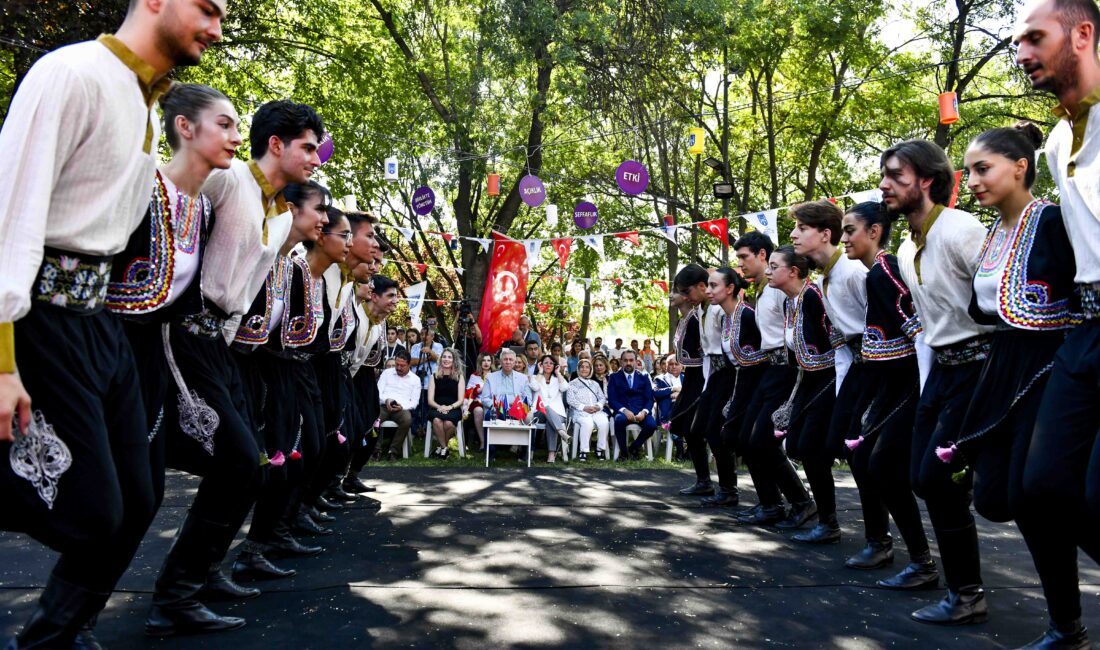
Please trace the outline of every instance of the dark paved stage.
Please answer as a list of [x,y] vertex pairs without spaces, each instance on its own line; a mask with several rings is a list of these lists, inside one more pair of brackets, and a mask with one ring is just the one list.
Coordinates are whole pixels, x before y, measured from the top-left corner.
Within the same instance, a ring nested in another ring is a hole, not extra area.
[[[109,648],[226,648],[487,647],[661,647],[997,648],[1019,646],[1046,628],[1045,612],[1029,555],[1014,526],[979,522],[991,617],[987,624],[953,629],[932,628],[910,621],[907,614],[941,593],[902,594],[869,587],[892,571],[856,572],[843,568],[843,560],[862,546],[859,506],[850,475],[839,474],[838,491],[845,538],[840,545],[812,548],[794,545],[774,530],[738,527],[724,510],[700,509],[696,500],[671,495],[691,478],[687,471],[546,467],[527,469],[504,462],[494,469],[401,467],[369,468],[369,482],[379,486],[380,511],[359,506],[338,515],[337,535],[321,540],[327,552],[314,558],[279,561],[301,572],[292,579],[257,584],[266,592],[256,599],[214,609],[249,619],[248,627],[232,633],[158,641],[145,639],[141,630],[155,574],[197,483],[192,477],[171,473],[165,505],[97,627],[99,638]],[[11,635],[28,615],[54,557],[20,535],[0,534],[0,634]],[[1083,556],[1081,580],[1087,624],[1100,640],[1100,570]],[[895,570],[907,560],[899,541]],[[753,504],[751,489],[741,499]]]

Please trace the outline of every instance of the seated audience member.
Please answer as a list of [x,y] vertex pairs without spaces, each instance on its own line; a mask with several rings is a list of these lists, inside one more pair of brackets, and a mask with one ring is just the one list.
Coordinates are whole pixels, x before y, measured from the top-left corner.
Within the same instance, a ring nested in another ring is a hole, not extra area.
[[410,371],[410,360],[408,352],[402,351],[394,356],[394,368],[383,371],[378,380],[379,401],[381,405],[379,424],[392,421],[398,425],[396,431],[390,440],[382,439],[375,453],[376,460],[384,455],[389,459],[395,459],[404,442],[412,423],[412,412],[419,404],[421,389],[420,379]]
[[654,393],[658,412],[658,423],[663,424],[669,421],[673,403],[679,395],[682,385],[682,380],[681,376],[682,368],[675,355],[670,355],[661,362],[666,371],[655,377],[655,389]]
[[580,340],[575,338],[571,343],[566,365],[567,371],[570,375],[574,375],[576,372],[577,364],[579,360],[579,355],[582,350],[582,344]]
[[554,356],[558,360],[559,364],[563,366],[567,364],[567,361],[565,357],[562,353],[563,349],[561,343],[557,342],[553,342],[550,347],[550,354]]
[[437,317],[432,316],[427,318],[425,322],[425,326],[434,332],[434,340],[445,348],[451,347],[444,330],[440,329]]
[[597,431],[597,458],[604,461],[607,457],[607,449],[610,421],[606,411],[607,401],[606,393],[601,383],[593,378],[593,362],[583,357],[578,364],[578,376],[569,383],[566,398],[579,440],[579,450],[577,456],[578,462],[587,462],[593,426]]
[[513,331],[511,339],[507,346],[514,347],[523,348],[525,344],[524,333],[518,328]]
[[412,348],[419,342],[419,331],[414,328],[407,328],[406,333],[405,346],[407,351],[410,351],[410,356]]
[[[619,462],[637,457],[642,446],[654,432],[656,424],[652,414],[654,402],[653,386],[650,377],[643,372],[636,370],[637,359],[633,350],[625,350],[620,357],[623,371],[614,373],[608,379],[608,401],[614,416],[615,435],[620,449]],[[641,433],[634,442],[627,446],[627,425],[636,424],[641,427]]]
[[395,361],[394,357],[389,359],[385,360],[383,370],[395,368]]
[[618,360],[625,349],[623,346],[623,339],[619,338],[616,338],[615,343],[615,347],[608,351],[608,356],[610,360]]
[[[606,395],[608,387],[607,381],[611,372],[609,363],[607,357],[603,355],[598,355],[593,360],[593,379],[598,382]],[[608,410],[609,416],[610,411]]]
[[666,370],[665,358],[658,355],[655,361],[654,375],[660,375],[665,374]]
[[537,373],[537,364],[529,363],[528,358],[524,353],[516,353],[515,370],[529,376],[532,376],[528,369],[535,367]]
[[537,364],[541,354],[541,344],[532,340],[528,340],[525,346],[526,368],[526,374],[531,375],[537,374],[539,370]]
[[592,350],[594,356],[601,354],[606,357],[608,355],[609,349],[605,344],[604,346],[602,337],[598,336],[594,338],[594,344]]
[[532,322],[528,316],[521,316],[519,322],[519,327],[522,337],[522,344],[533,342],[537,343],[541,346],[542,343],[541,338],[532,326]]
[[481,401],[481,396],[484,391],[485,380],[493,370],[494,361],[492,355],[482,352],[476,359],[476,366],[467,383],[467,392],[471,395],[465,400],[464,409],[473,423],[478,437],[478,452],[484,452],[485,439],[483,423],[485,414],[485,408]]
[[[517,398],[530,400],[531,395],[527,375],[517,369],[516,364],[517,355],[510,349],[504,348],[500,354],[500,369],[489,374],[481,391],[481,402],[486,409],[492,409],[494,401],[511,403]],[[499,414],[500,419],[511,419],[507,414]]]
[[402,341],[398,339],[398,329],[393,327],[388,327],[387,330],[385,347],[384,352],[384,359],[388,360],[393,358],[395,354],[398,350],[405,350],[405,348]]
[[[557,438],[561,438],[566,444],[571,439],[565,425],[566,412],[562,397],[568,388],[568,382],[562,373],[561,368],[552,355],[544,355],[539,361],[539,373],[530,377],[529,387],[532,395],[533,422],[544,424],[548,450],[547,462],[553,463],[556,459]],[[541,412],[537,409],[541,405],[545,412]]]
[[434,455],[445,460],[449,456],[448,439],[456,435],[458,425],[461,419],[465,387],[464,370],[458,354],[453,348],[446,348],[440,356],[437,369],[429,378],[427,393],[428,418],[438,445]]
[[651,339],[645,339],[643,343],[643,347],[640,353],[641,362],[644,369],[647,373],[653,374],[654,370],[655,353],[652,347],[652,343]]
[[620,357],[614,357],[610,359],[610,364],[609,368],[611,374],[616,373],[621,369]]

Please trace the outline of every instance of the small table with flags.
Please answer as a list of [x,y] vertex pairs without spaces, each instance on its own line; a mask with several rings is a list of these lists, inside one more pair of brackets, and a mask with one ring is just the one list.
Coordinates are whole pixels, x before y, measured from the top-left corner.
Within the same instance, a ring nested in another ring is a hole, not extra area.
[[484,423],[486,439],[485,443],[486,453],[486,467],[489,467],[490,449],[491,445],[522,446],[527,449],[527,466],[530,467],[532,454],[531,444],[534,425],[530,425],[514,419],[506,420],[485,420]]

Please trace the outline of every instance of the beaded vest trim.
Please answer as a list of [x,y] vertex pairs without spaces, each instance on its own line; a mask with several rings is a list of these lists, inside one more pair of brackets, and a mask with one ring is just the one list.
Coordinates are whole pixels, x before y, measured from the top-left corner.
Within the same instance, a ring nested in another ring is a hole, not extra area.
[[723,344],[731,353],[738,365],[746,367],[764,363],[767,359],[767,353],[748,344],[741,344],[742,320],[745,311],[755,312],[752,308],[743,302],[738,302],[732,315],[728,318],[723,328]]
[[282,329],[282,341],[284,346],[289,348],[305,346],[313,342],[317,335],[324,317],[324,303],[323,278],[313,278],[307,260],[303,257],[296,257],[291,259],[291,263],[299,267],[303,275],[304,283],[304,309],[302,315],[291,317],[289,308],[284,310]]
[[[871,325],[866,326],[862,340],[862,357],[868,361],[877,361],[901,358],[915,354],[913,339],[923,330],[919,319],[915,313],[904,320],[901,326],[903,336],[887,340],[883,328]],[[897,290],[896,310],[905,317],[901,304],[903,297],[909,295],[909,290],[901,280],[893,275],[885,259],[887,253],[882,249],[876,256],[876,261],[872,268],[877,267],[881,268]]]
[[271,319],[274,302],[280,299],[284,300],[284,316],[288,310],[285,302],[289,287],[291,276],[291,262],[289,257],[279,255],[276,259],[275,263],[268,275],[264,285],[265,305],[264,314],[254,314],[243,319],[237,332],[235,341],[252,345],[259,345],[268,342],[272,327]]
[[820,290],[813,282],[806,282],[801,290],[794,300],[788,299],[786,303],[785,332],[788,327],[794,328],[795,357],[800,367],[808,371],[816,371],[834,366],[834,348],[843,342],[842,337],[832,329],[829,333],[830,348],[823,352],[805,341],[805,314],[802,307],[807,290],[815,293],[824,306],[824,300]]

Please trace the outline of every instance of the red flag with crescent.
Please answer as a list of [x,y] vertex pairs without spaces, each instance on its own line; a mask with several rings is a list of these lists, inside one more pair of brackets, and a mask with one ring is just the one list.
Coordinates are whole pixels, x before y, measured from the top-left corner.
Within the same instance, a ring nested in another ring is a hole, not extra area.
[[636,246],[640,246],[640,239],[638,231],[629,231],[631,232],[615,233],[614,236],[627,241]]
[[545,313],[549,310],[551,305],[546,303],[538,303],[537,308],[541,313]]
[[713,220],[697,222],[696,226],[703,229],[706,232],[722,241],[724,245],[729,246],[728,240],[727,219],[722,218]]
[[479,323],[483,335],[482,352],[496,353],[503,343],[511,339],[512,333],[517,327],[525,305],[528,279],[527,252],[522,243],[494,231],[489,273],[483,294]]
[[571,251],[571,246],[573,242],[572,238],[562,238],[560,239],[553,239],[552,243],[554,251],[558,255],[561,267],[564,270]]

